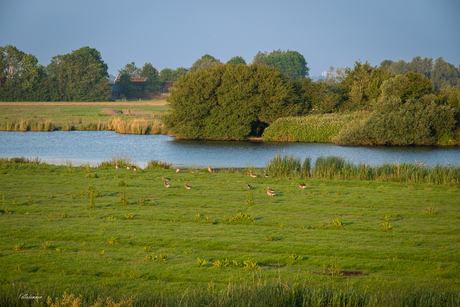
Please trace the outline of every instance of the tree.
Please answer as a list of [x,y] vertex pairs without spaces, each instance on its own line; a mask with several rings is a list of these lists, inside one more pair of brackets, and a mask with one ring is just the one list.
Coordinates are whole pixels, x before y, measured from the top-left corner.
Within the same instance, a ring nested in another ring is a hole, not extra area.
[[170,112],[164,116],[164,124],[176,137],[194,139],[243,139],[251,135],[261,135],[266,126],[280,117],[300,114],[302,106],[290,80],[285,78],[276,69],[258,65],[219,65],[210,69],[202,70],[186,75],[176,82],[168,100],[170,104]]
[[49,75],[53,79],[55,94],[55,99],[66,101],[106,101],[110,99],[111,95],[111,88],[108,79],[107,66],[102,59],[100,53],[96,49],[88,47],[84,47],[73,51],[69,54],[55,56],[47,68]]
[[227,60],[226,64],[231,64],[235,65],[242,64],[246,65],[245,59],[240,56],[234,56],[236,57],[232,57],[228,62]]
[[431,79],[436,90],[440,89],[446,86],[452,86],[460,88],[460,72],[456,69],[454,65],[451,64],[444,61],[442,57],[439,57],[435,62],[433,69],[431,72]]
[[408,71],[408,64],[402,59],[392,63],[389,69],[390,71],[393,75],[398,74],[406,74]]
[[141,69],[138,68],[135,64],[135,62],[132,62],[127,64],[126,63],[125,67],[119,70],[119,75],[126,74],[130,75],[132,77],[140,77]]
[[285,77],[293,79],[293,80],[308,77],[310,68],[308,68],[307,63],[305,59],[301,54],[296,51],[286,51],[276,50],[269,54],[260,52],[254,57],[253,63],[256,64],[263,65],[275,68],[282,73]]
[[410,99],[418,99],[425,95],[430,94],[433,90],[433,86],[431,82],[428,78],[424,77],[420,74],[416,74],[412,72],[410,72],[404,75],[397,75],[394,77],[383,82],[382,87],[381,85],[382,96],[396,96],[400,98],[402,103],[403,103]]
[[174,81],[175,77],[173,70],[172,70],[169,68],[165,68],[160,71],[160,81],[164,82],[167,81]]
[[426,58],[426,56],[423,60],[420,56],[417,56],[412,59],[412,61],[407,64],[408,71],[423,75],[424,76],[429,78],[433,67],[433,59],[431,58]]
[[129,96],[134,90],[133,85],[131,80],[131,76],[127,73],[126,72],[119,75],[117,83],[116,83],[121,92],[122,93],[126,96]]
[[206,69],[211,68],[217,65],[222,64],[219,60],[208,54],[206,54],[196,61],[194,63],[190,69],[190,72],[194,72]]
[[184,76],[189,72],[188,69],[187,69],[183,67],[180,67],[176,68],[173,72],[173,73],[175,77],[173,81],[176,81],[180,79],[180,77]]
[[150,77],[157,76],[158,78],[158,72],[156,68],[155,69],[151,63],[145,63],[143,67],[139,70],[139,77],[144,77],[148,78]]
[[380,67],[385,68],[390,68],[393,62],[392,60],[387,60],[387,59],[385,60],[380,63]]
[[356,62],[353,70],[349,68],[345,68],[345,75],[341,81],[341,85],[340,89],[343,102],[343,107],[347,110],[361,110],[370,108],[372,101],[377,99],[381,93],[381,89],[380,88],[383,82],[391,77],[390,73],[385,68],[379,67],[372,67],[367,61],[363,64],[360,62]]
[[43,66],[39,65],[36,57],[31,54],[26,54],[10,44],[5,47],[0,47],[0,100],[7,101],[40,101],[49,100],[48,87],[48,83],[46,79],[46,74]]

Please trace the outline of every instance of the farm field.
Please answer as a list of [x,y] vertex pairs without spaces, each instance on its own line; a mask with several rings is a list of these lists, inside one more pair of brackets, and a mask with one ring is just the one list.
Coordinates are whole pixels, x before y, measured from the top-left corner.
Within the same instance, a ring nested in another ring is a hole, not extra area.
[[[220,293],[231,286],[250,290],[273,283],[295,289],[295,285],[309,285],[332,291],[356,291],[366,297],[375,293],[411,293],[415,288],[434,297],[439,293],[453,293],[458,303],[458,290],[460,286],[460,191],[458,186],[347,180],[301,180],[284,178],[251,178],[245,175],[249,170],[219,170],[211,174],[205,170],[182,170],[178,173],[170,169],[137,170],[117,169],[104,164],[97,168],[49,165],[35,162],[18,163],[0,162],[0,264],[0,305],[28,303],[17,299],[18,293],[56,298],[66,294],[83,295],[83,301],[90,305],[92,299],[109,296],[119,301],[129,297],[139,303],[170,295],[177,297],[172,306],[197,291]],[[267,186],[276,191],[275,197],[267,196]],[[169,178],[170,187],[165,189],[163,176]],[[305,183],[306,189],[299,188],[298,183]],[[262,170],[251,169],[252,174]],[[255,188],[249,191],[248,184]]]
[[4,102],[0,102],[0,129],[5,130],[6,125],[14,123],[19,127],[19,122],[24,121],[30,123],[41,123],[50,122],[58,129],[63,129],[68,125],[76,126],[80,125],[84,127],[90,124],[94,124],[101,123],[107,125],[107,123],[115,118],[121,118],[125,121],[130,122],[137,120],[141,120],[160,121],[160,114],[169,109],[167,102],[162,98],[157,100],[128,101],[102,102]]

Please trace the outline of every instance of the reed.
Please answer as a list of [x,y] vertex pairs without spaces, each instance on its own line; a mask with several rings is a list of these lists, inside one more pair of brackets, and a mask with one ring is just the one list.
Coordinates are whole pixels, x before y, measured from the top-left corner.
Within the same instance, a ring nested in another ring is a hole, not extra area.
[[289,156],[282,157],[278,154],[270,161],[266,169],[268,173],[273,176],[282,178],[291,177],[319,179],[352,180],[364,180],[394,182],[419,183],[424,184],[447,185],[451,184],[458,185],[460,181],[460,167],[449,167],[437,165],[432,168],[428,167],[423,167],[407,163],[387,163],[375,166],[371,166],[367,164],[354,165],[340,157],[335,156],[323,157],[318,157],[312,167],[310,156],[306,158],[303,164],[300,164],[300,158]]
[[158,160],[153,160],[149,161],[146,167],[146,169],[150,170],[161,169],[171,169],[172,167],[172,163],[169,163]]

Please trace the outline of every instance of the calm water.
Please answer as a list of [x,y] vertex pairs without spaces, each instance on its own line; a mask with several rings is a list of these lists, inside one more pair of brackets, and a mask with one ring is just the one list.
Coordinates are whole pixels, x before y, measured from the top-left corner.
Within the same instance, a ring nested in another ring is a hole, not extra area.
[[55,132],[0,132],[0,157],[26,157],[33,158],[38,157],[43,161],[55,164],[65,164],[66,160],[71,161],[74,166],[89,163],[94,166],[117,155],[128,155],[142,167],[152,159],[168,162],[177,167],[207,167],[208,164],[215,168],[228,167],[244,167],[248,165],[265,168],[270,158],[279,153],[283,155],[287,154],[299,157],[303,160],[307,156],[311,157],[313,162],[320,156],[328,156],[333,155],[342,157],[356,164],[364,163],[375,165],[383,163],[404,162],[414,163],[414,160],[421,161],[430,166],[449,163],[460,166],[460,147],[441,148],[435,147],[359,147],[339,146],[331,144],[300,143],[257,142],[185,141],[162,135],[124,135],[106,131],[59,131]]

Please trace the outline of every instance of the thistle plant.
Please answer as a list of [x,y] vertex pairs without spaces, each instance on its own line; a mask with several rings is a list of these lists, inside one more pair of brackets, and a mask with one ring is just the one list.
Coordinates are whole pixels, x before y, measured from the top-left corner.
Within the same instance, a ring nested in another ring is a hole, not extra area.
[[226,268],[230,263],[228,259],[224,259],[220,260],[217,260],[213,263],[214,267],[219,268]]
[[245,205],[254,205],[254,201],[253,194],[252,192],[248,192],[246,195],[246,198]]
[[341,219],[340,218],[336,218],[338,219],[332,221],[334,225],[336,228],[337,230],[340,227],[344,227],[344,225]]
[[303,258],[297,255],[294,254],[292,255],[288,258],[288,264],[291,265],[297,264],[297,263],[303,259]]
[[15,245],[15,249],[14,250],[16,251],[23,250],[27,247],[25,247],[25,243],[23,242],[20,243]]
[[258,268],[258,263],[250,259],[245,260],[247,261],[243,261],[244,269],[245,270],[253,270]]
[[208,263],[205,259],[202,259],[198,257],[196,260],[197,265],[198,267],[202,267]]

